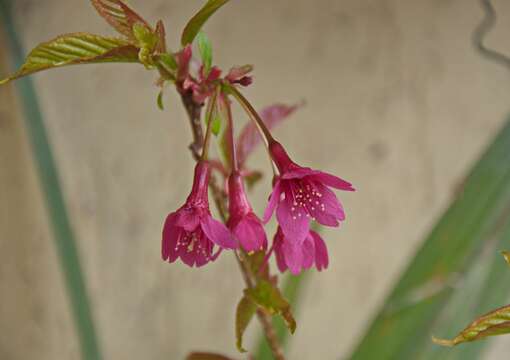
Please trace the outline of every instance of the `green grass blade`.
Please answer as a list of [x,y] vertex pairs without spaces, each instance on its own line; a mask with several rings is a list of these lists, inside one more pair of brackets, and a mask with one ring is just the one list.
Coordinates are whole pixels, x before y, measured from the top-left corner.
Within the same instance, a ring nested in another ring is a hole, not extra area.
[[[74,234],[71,228],[60,185],[55,162],[51,150],[43,120],[39,107],[35,90],[29,78],[17,81],[17,87],[23,108],[25,120],[41,187],[43,191],[47,210],[56,245],[77,331],[80,342],[82,358],[86,360],[98,360],[102,358],[100,354],[88,297],[82,272]],[[13,64],[19,66],[23,63],[24,53],[17,35],[10,13],[10,6],[8,1],[0,0],[0,17],[2,30],[7,36],[10,43],[10,52]]]
[[509,221],[508,207],[510,203],[510,123],[506,124],[495,140],[474,168],[465,183],[462,191],[438,223],[417,253],[398,282],[366,333],[352,354],[351,359],[355,360],[374,359],[414,359],[430,344],[431,331],[447,301],[453,296],[453,285],[460,286],[458,280],[464,278],[470,269],[471,264],[485,246],[492,242],[495,233]]
[[[441,312],[432,330],[433,334],[442,338],[453,338],[466,326],[479,316],[506,304],[510,290],[510,269],[500,253],[501,249],[510,248],[510,220],[507,219],[507,225],[495,234],[493,244],[487,247],[470,268],[468,273],[459,285],[451,299]],[[430,341],[417,359],[474,360],[479,358],[481,353],[489,342],[485,340],[457,346],[453,348],[438,346]]]

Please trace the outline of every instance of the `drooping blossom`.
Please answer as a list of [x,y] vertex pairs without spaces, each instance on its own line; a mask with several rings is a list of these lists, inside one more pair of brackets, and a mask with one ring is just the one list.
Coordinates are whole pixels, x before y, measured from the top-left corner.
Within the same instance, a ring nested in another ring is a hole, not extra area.
[[273,140],[269,145],[269,152],[280,173],[275,179],[273,190],[264,214],[264,222],[269,221],[275,209],[278,222],[285,236],[299,243],[303,241],[309,232],[310,221],[314,220],[323,225],[335,227],[339,225],[339,221],[343,221],[346,218],[341,204],[334,193],[329,187],[347,191],[355,191],[351,184],[333,175],[297,165],[289,157],[281,144]]
[[232,84],[238,84],[242,86],[248,86],[252,84],[253,80],[252,76],[248,75],[253,69],[253,65],[246,65],[242,66],[237,66],[230,69],[228,74],[225,77],[226,80]]
[[[173,264],[179,257],[186,265],[199,267],[215,260],[221,249],[231,249],[239,247],[237,242],[225,225],[212,218],[208,201],[208,187],[210,175],[210,165],[204,161],[199,161],[196,166],[192,189],[184,205],[175,212],[169,214],[166,219],[163,230],[162,239],[162,259]],[[215,245],[219,247],[218,251],[213,254]]]
[[299,274],[301,270],[310,269],[313,265],[320,271],[327,268],[329,263],[327,248],[325,243],[321,237],[315,232],[310,230],[305,238],[301,241],[296,241],[285,236],[280,226],[277,231],[274,237],[274,248],[278,269],[283,272],[289,269],[291,273],[295,275]]
[[238,171],[234,171],[230,176],[228,180],[229,196],[229,211],[230,217],[227,225],[231,230],[233,234],[239,241],[243,249],[248,252],[260,250],[267,248],[267,238],[261,221],[254,213],[250,205],[245,192],[242,178]]

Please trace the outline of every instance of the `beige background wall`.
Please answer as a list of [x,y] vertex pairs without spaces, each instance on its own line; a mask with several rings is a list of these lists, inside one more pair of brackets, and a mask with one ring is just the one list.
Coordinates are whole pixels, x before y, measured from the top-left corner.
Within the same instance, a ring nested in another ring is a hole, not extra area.
[[[208,24],[206,30],[213,41],[216,61],[225,68],[233,64],[255,63],[255,84],[246,92],[257,107],[281,101],[290,103],[306,100],[307,105],[276,133],[299,162],[331,171],[355,183],[358,193],[341,195],[349,218],[340,230],[324,231],[332,257],[329,270],[311,275],[299,312],[299,328],[290,347],[289,359],[334,359],[347,353],[413,251],[450,200],[456,185],[501,125],[510,109],[510,74],[507,69],[481,59],[472,49],[469,36],[482,17],[476,0],[391,1],[387,0],[233,1]],[[226,255],[202,271],[163,263],[159,256],[161,226],[166,214],[181,204],[188,192],[193,163],[185,149],[190,140],[184,112],[174,93],[166,99],[167,112],[157,110],[155,79],[139,65],[73,67],[34,76],[57,160],[73,225],[77,233],[106,359],[181,359],[191,349],[217,350],[234,356],[233,312],[242,288],[234,257]],[[78,352],[53,244],[49,235],[23,129],[12,109],[13,96],[9,88],[0,88],[0,288],[0,359],[78,359]],[[16,0],[16,16],[27,48],[63,32],[83,31],[113,33],[85,0]],[[151,20],[163,19],[167,25],[169,44],[176,48],[179,30],[202,1],[132,1],[133,6]],[[495,0],[501,18],[487,44],[509,52],[510,4]],[[502,359],[510,350],[509,338],[493,341],[486,359]],[[267,178],[252,198],[260,213],[270,185]],[[252,160],[253,166],[264,167],[268,164],[260,150]],[[255,331],[252,325],[248,345],[253,342]]]

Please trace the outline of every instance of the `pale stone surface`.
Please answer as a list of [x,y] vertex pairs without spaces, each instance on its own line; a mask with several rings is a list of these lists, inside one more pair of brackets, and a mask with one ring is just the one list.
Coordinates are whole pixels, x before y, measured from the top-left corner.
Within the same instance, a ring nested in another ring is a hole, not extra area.
[[[279,101],[296,102],[305,98],[307,105],[277,134],[299,162],[339,174],[354,183],[359,192],[341,195],[349,218],[341,230],[325,231],[331,254],[330,270],[311,276],[299,312],[299,327],[289,351],[289,359],[332,359],[347,354],[424,235],[445,208],[466,171],[501,125],[509,111],[510,72],[479,57],[470,44],[471,33],[482,17],[477,1],[322,0],[318,1],[233,1],[206,26],[215,46],[215,58],[222,67],[250,62],[256,64],[255,83],[247,93],[258,107]],[[233,257],[225,256],[202,272],[161,262],[159,256],[161,226],[166,213],[180,205],[187,194],[193,165],[185,148],[189,142],[186,118],[175,94],[166,99],[168,111],[160,112],[155,105],[154,78],[137,65],[112,66],[107,65],[63,69],[35,76],[83,259],[106,359],[181,359],[191,349],[205,349],[236,355],[233,340],[233,310],[243,287]],[[32,336],[37,359],[71,358],[78,350],[64,320],[70,316],[57,313],[57,305],[67,312],[51,243],[46,236],[32,267],[22,270],[23,251],[0,255],[16,262],[6,274],[12,284],[27,276],[34,290],[20,289],[18,297],[29,297],[18,307],[50,309],[52,316],[41,319],[23,313],[27,326],[14,341],[27,341]],[[81,31],[112,33],[86,1],[16,0],[17,17],[24,30],[24,40],[27,47],[63,32]],[[170,45],[176,47],[179,29],[202,1],[131,1],[148,19],[164,19]],[[487,43],[505,50],[510,23],[504,15]],[[509,341],[499,340],[485,358],[501,359],[510,349]],[[253,196],[257,211],[262,210],[269,187],[268,178]],[[259,150],[251,164],[268,169],[264,153]],[[57,332],[64,346],[57,357],[53,338]],[[509,4],[497,4],[501,14],[510,13]],[[27,350],[13,344],[5,347],[8,351]],[[31,328],[38,326],[48,330],[41,334]],[[30,358],[21,353],[13,353],[12,358]]]

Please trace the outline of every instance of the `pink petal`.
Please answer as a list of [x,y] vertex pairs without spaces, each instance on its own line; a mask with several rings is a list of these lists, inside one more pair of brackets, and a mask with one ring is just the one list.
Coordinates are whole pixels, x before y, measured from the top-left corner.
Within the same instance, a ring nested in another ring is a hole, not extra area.
[[278,227],[277,231],[274,237],[273,242],[274,251],[276,256],[276,260],[277,266],[280,272],[285,272],[288,268],[285,262],[285,261],[282,249],[283,239],[283,235],[282,231],[280,227]]
[[293,206],[293,202],[294,200],[290,191],[286,191],[284,200],[279,203],[276,213],[276,215],[278,222],[281,227],[286,240],[301,244],[308,234],[310,219],[307,213],[303,211],[303,208],[299,206]]
[[266,235],[261,223],[256,219],[246,216],[233,228],[233,233],[235,237],[239,240],[241,245],[247,252],[260,250],[264,248],[264,244],[267,244],[267,240]]
[[193,231],[198,227],[200,219],[200,215],[195,207],[189,207],[185,205],[175,212],[176,218],[176,225],[181,227],[189,232]]
[[325,243],[321,237],[315,231],[310,231],[310,235],[313,237],[315,248],[315,260],[316,268],[320,271],[327,268],[329,264],[328,251]]
[[315,261],[315,249],[314,242],[313,238],[309,235],[310,236],[307,236],[303,243],[301,247],[302,255],[303,253],[302,267],[306,269],[308,269],[312,267]]
[[226,77],[227,81],[233,82],[242,78],[250,72],[254,70],[252,65],[245,65],[243,66],[238,66],[232,67]]
[[334,175],[323,172],[319,172],[313,177],[317,180],[321,182],[325,185],[341,190],[350,191],[355,191],[355,190],[350,183]]
[[182,230],[178,227],[175,226],[175,213],[172,213],[167,216],[163,229],[162,236],[162,259],[166,261],[167,260],[170,262],[174,262],[178,256],[176,249],[178,239]]
[[293,169],[286,171],[282,176],[283,179],[298,179],[302,178],[306,176],[310,176],[319,174],[321,172],[311,169],[312,168],[300,167],[300,166]]
[[296,245],[290,241],[284,241],[282,245],[282,251],[284,255],[285,262],[288,267],[290,271],[293,275],[297,275],[301,272],[302,268],[303,260],[303,253],[300,245]]
[[345,214],[342,206],[338,200],[334,192],[325,186],[319,183],[314,184],[318,192],[322,194],[321,202],[324,206],[324,212],[333,216],[340,221],[345,220]]
[[220,76],[221,75],[221,71],[218,67],[214,66],[213,66],[210,71],[206,81],[209,82],[217,80]]
[[267,206],[264,212],[263,221],[265,223],[267,223],[270,219],[273,213],[275,208],[279,201],[281,196],[281,189],[280,180],[278,179],[275,184],[272,192]]
[[207,237],[213,242],[219,246],[226,249],[233,249],[239,247],[235,239],[225,225],[214,219],[210,215],[204,216],[201,220],[201,227]]

